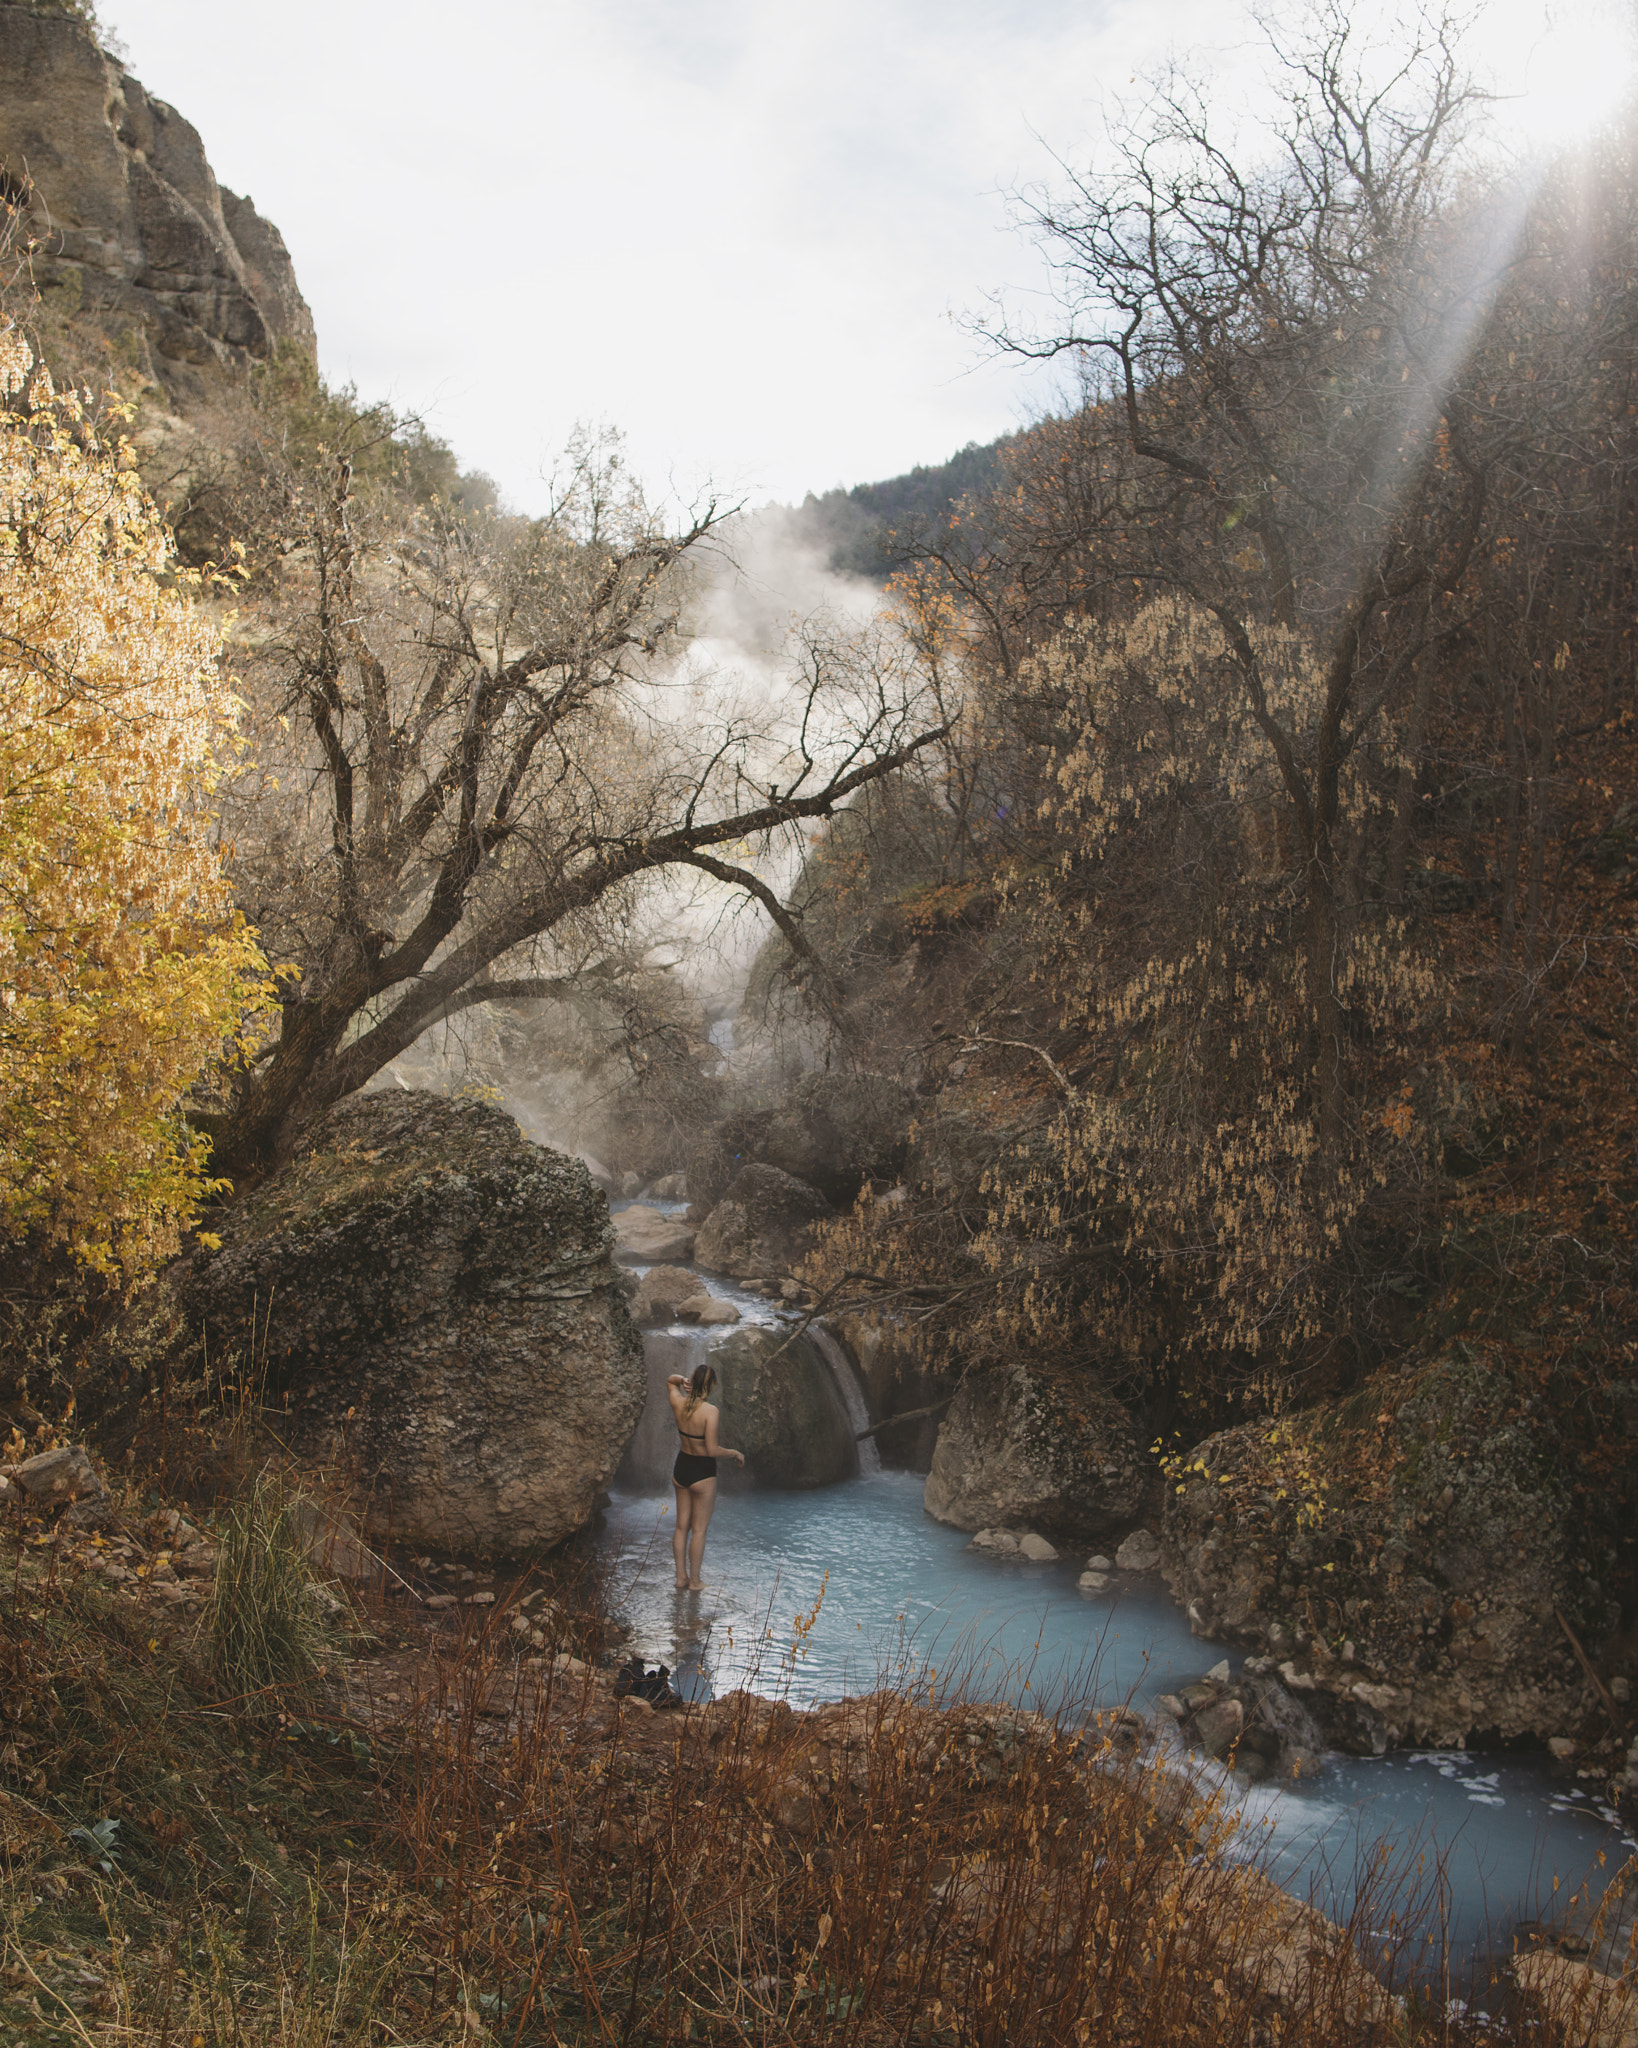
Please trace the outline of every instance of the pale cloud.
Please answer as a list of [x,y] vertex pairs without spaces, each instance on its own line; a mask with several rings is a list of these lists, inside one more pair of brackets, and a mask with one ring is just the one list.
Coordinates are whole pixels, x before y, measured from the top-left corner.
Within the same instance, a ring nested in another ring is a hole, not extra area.
[[[1170,50],[1231,81],[1252,61],[1243,15],[1195,0],[1044,0],[1028,8],[954,0],[837,0],[822,8],[739,0],[613,4],[422,0],[255,0],[225,9],[201,0],[104,0],[136,75],[196,124],[219,175],[281,226],[315,315],[326,373],[418,410],[518,505],[542,502],[541,473],[578,420],[618,424],[644,477],[687,498],[706,482],[752,502],[886,476],[1011,428],[1051,394],[1048,380],[979,352],[958,318],[998,289],[1024,298],[1047,284],[1036,252],[1010,228],[1003,189],[1053,175],[1052,150],[1079,161],[1093,145],[1105,99]],[[1501,52],[1524,50],[1549,8],[1511,0],[1490,10]]]

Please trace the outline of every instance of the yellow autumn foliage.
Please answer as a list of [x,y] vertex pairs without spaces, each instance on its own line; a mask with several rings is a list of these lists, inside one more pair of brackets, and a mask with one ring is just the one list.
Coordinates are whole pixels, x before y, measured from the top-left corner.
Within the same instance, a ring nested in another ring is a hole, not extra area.
[[267,999],[266,962],[229,901],[206,801],[233,733],[234,702],[218,671],[219,636],[172,567],[166,533],[132,469],[109,457],[85,431],[80,404],[31,367],[27,345],[15,331],[0,334],[0,1233],[66,1245],[86,1264],[131,1275],[171,1252],[207,1189],[207,1143],[184,1126],[178,1102]]

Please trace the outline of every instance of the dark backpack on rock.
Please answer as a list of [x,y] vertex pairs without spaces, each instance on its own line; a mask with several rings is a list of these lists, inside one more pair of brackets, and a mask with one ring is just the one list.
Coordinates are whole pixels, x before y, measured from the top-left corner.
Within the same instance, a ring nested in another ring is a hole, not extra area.
[[683,1704],[681,1694],[671,1685],[668,1668],[662,1664],[646,1673],[641,1659],[633,1655],[617,1672],[613,1691],[617,1698],[630,1696],[643,1699],[658,1710]]

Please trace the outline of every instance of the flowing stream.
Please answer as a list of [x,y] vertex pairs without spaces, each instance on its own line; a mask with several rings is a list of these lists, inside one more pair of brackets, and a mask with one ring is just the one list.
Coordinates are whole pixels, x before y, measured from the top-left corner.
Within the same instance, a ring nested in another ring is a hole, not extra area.
[[[1041,1565],[990,1556],[923,1513],[921,1476],[882,1470],[868,1439],[857,1478],[804,1493],[724,1489],[707,1540],[703,1594],[673,1590],[669,1466],[677,1444],[663,1388],[667,1372],[688,1371],[721,1332],[680,1325],[646,1335],[651,1399],[613,1492],[599,1541],[635,1651],[669,1666],[686,1697],[705,1698],[742,1686],[804,1706],[898,1682],[943,1695],[1003,1699],[1075,1716],[1126,1700],[1138,1709],[1226,1657],[1237,1671],[1241,1654],[1195,1638],[1156,1575],[1114,1575],[1105,1593],[1080,1592],[1081,1552]],[[1540,1756],[1401,1750],[1373,1760],[1331,1754],[1316,1777],[1280,1788],[1224,1786],[1239,1818],[1240,1842],[1280,1883],[1345,1918],[1359,1878],[1385,1843],[1403,1886],[1432,1886],[1452,1957],[1501,1940],[1510,1921],[1549,1916],[1585,1883],[1599,1890],[1636,1846],[1591,1784],[1553,1775]],[[818,1346],[857,1429],[869,1419],[846,1352],[827,1332]],[[710,1291],[736,1302],[745,1321],[776,1325],[784,1319],[764,1300],[709,1280]]]

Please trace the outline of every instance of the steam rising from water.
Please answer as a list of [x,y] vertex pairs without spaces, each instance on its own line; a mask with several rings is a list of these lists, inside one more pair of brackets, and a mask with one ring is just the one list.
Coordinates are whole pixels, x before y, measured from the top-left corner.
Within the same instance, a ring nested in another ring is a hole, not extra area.
[[[734,719],[744,731],[766,734],[770,773],[777,775],[782,711],[791,702],[795,640],[818,622],[842,631],[866,627],[883,611],[883,592],[867,579],[836,574],[790,509],[772,505],[729,521],[697,565],[680,656],[639,694],[659,729],[706,736]],[[614,1075],[596,1062],[593,1019],[561,1005],[542,1003],[525,1012],[479,1005],[432,1028],[369,1084],[373,1088],[415,1087],[447,1095],[471,1089],[501,1103],[533,1142],[582,1157],[606,1186],[618,1185],[603,1156]],[[672,979],[696,1017],[703,1072],[726,1073],[735,1056],[733,1028],[753,960],[771,930],[765,911],[711,876],[680,872],[652,878],[625,912],[619,945],[632,965]],[[791,885],[806,840],[794,833],[766,848],[747,845],[726,848],[726,856],[783,896]]]

